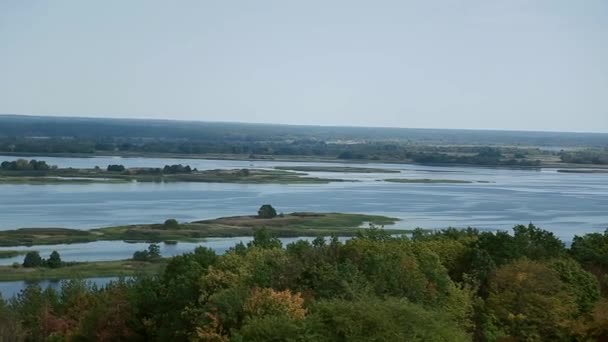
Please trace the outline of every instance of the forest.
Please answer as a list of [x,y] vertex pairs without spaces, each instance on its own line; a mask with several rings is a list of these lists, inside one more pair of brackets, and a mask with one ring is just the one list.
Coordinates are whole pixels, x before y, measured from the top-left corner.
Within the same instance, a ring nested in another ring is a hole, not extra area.
[[418,230],[407,236],[394,236],[387,230],[371,226],[343,243],[335,237],[320,237],[311,242],[301,240],[285,246],[267,230],[258,229],[251,243],[236,245],[223,255],[217,255],[210,249],[199,247],[194,252],[171,258],[160,274],[119,280],[101,289],[77,280],[65,281],[60,292],[31,285],[14,298],[0,301],[0,340],[23,341],[389,341],[567,341],[606,340],[608,335],[608,232],[576,236],[569,248],[550,232],[530,224],[515,226],[512,232],[447,229],[433,232]]

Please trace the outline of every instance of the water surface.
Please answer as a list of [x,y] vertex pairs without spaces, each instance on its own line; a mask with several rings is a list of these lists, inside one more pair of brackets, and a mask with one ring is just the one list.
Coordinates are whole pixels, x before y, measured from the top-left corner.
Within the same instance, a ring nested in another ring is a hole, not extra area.
[[[58,184],[36,185],[10,184],[0,185],[0,229],[10,229],[22,227],[65,227],[85,229],[124,224],[161,222],[168,218],[186,221],[255,213],[261,204],[270,203],[282,212],[308,211],[382,214],[402,218],[397,228],[433,228],[474,226],[483,229],[509,229],[515,224],[532,222],[568,241],[573,235],[608,229],[608,174],[590,174],[558,173],[554,169],[522,170],[470,167],[438,167],[396,164],[313,163],[277,162],[105,157],[101,158],[68,158],[28,157],[45,160],[61,167],[83,167],[104,166],[110,163],[134,167],[138,166],[161,167],[166,164],[183,163],[202,169],[285,166],[290,165],[351,166],[398,169],[398,174],[371,173],[367,174],[348,173],[310,172],[312,176],[349,179],[357,182],[288,185],[266,184],[178,183],[82,184]],[[412,178],[451,179],[490,182],[467,184],[404,184],[383,182],[387,178]],[[17,158],[0,156],[0,161]]]

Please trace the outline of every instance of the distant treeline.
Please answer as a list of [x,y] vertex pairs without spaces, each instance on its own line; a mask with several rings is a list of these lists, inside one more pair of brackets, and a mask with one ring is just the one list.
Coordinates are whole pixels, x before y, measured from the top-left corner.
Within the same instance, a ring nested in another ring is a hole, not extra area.
[[438,145],[486,145],[564,147],[608,147],[608,134],[549,132],[496,131],[488,130],[459,130],[392,128],[349,127],[300,126],[284,125],[177,121],[157,120],[109,119],[0,115],[0,138],[14,138],[19,145],[28,143],[17,139],[28,138],[47,140],[49,138],[74,138],[85,144],[74,148],[80,150],[87,146],[91,150],[96,149],[101,150],[99,144],[144,143],[172,141],[177,142],[195,141],[221,145],[227,141],[232,146],[245,145],[252,142],[263,143],[301,141],[344,142],[387,142]]
[[566,152],[564,151],[560,152],[560,157],[563,162],[568,163],[583,164],[587,164],[608,165],[608,148],[603,150],[593,150],[571,151]]
[[107,172],[127,172],[133,174],[187,174],[197,170],[192,168],[188,165],[177,164],[169,165],[165,165],[164,168],[142,168],[126,169],[123,165],[117,164],[112,164],[107,166]]
[[236,142],[227,140],[203,141],[146,141],[140,140],[125,142],[123,138],[113,142],[96,142],[85,139],[17,139],[9,143],[0,138],[0,152],[23,153],[81,153],[85,154],[100,153],[157,153],[195,155],[202,154],[230,154],[243,155],[253,159],[268,156],[304,156],[324,158],[336,158],[345,160],[378,161],[412,161],[422,163],[441,163],[462,164],[538,166],[533,156],[549,152],[531,148],[521,149],[509,147],[495,148],[476,146],[426,146],[387,142],[371,142],[354,144],[340,144],[309,140],[277,142],[256,141],[246,142]]

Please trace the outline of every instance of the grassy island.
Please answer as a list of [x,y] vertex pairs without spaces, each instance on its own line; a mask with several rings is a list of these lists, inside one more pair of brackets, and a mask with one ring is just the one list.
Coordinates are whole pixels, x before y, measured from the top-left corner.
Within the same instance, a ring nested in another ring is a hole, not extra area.
[[287,170],[305,172],[324,172],[347,173],[400,173],[400,171],[396,170],[378,168],[356,167],[329,166],[328,166],[278,166],[273,169],[282,170]]
[[[104,240],[147,241],[159,242],[164,241],[197,241],[210,237],[223,237],[252,236],[256,229],[265,228],[278,237],[317,236],[327,236],[333,234],[341,236],[353,236],[364,226],[370,223],[376,225],[393,225],[398,219],[382,216],[358,214],[332,213],[292,213],[269,218],[260,218],[256,216],[241,216],[229,217],[185,223],[178,223],[174,220],[168,220],[164,223],[154,224],[141,224],[109,227],[90,230],[84,230],[61,228],[23,228],[14,230],[0,231],[0,246],[9,246],[40,245],[90,242]],[[410,232],[406,230],[393,230],[397,234]]]
[[466,184],[475,183],[472,181],[461,180],[441,179],[406,179],[396,178],[394,179],[385,179],[384,181],[388,182],[397,183],[408,183],[429,184]]
[[[201,182],[210,183],[281,184],[322,184],[345,180],[313,177],[309,177],[302,173],[283,170],[249,169],[228,169],[202,170],[192,169],[187,165],[167,165],[163,168],[126,168],[121,165],[109,165],[106,169],[98,168],[62,168],[50,167],[43,161],[37,161],[33,160],[29,162],[20,159],[21,164],[14,162],[4,162],[0,172],[0,184],[55,184],[72,183],[77,184],[100,183],[143,182]],[[43,168],[38,164],[43,163]]]

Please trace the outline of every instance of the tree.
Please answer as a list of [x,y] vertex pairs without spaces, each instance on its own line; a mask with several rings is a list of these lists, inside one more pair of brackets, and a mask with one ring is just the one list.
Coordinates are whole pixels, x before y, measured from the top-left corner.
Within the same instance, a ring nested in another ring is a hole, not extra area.
[[307,311],[303,305],[304,301],[300,293],[293,293],[289,290],[281,291],[276,291],[270,288],[253,288],[249,296],[244,305],[244,310],[245,314],[251,317],[261,317],[269,315],[285,315],[292,319],[304,319]]
[[125,171],[125,167],[123,165],[119,165],[111,164],[113,165],[108,165],[107,170],[107,171],[114,172],[121,172]]
[[50,255],[49,259],[46,262],[47,266],[51,268],[57,268],[61,267],[62,262],[59,254],[57,251],[53,251]]
[[560,278],[560,274],[555,270],[540,262],[522,259],[500,267],[490,279],[490,285],[489,296],[486,303],[490,313],[496,317],[500,328],[504,329],[510,338],[518,341],[545,340],[549,341],[568,340],[570,333],[568,327],[572,325],[579,311],[576,302],[576,294],[571,292]]
[[258,218],[270,219],[276,217],[277,213],[275,209],[269,204],[263,204],[258,211]]
[[147,250],[137,251],[134,253],[132,259],[136,261],[157,261],[161,259],[160,246],[157,244],[150,244]]
[[254,237],[253,241],[249,242],[248,245],[250,247],[258,247],[266,249],[281,248],[282,244],[280,240],[274,236],[271,232],[266,229],[262,228],[263,229],[258,229],[254,231]]
[[156,260],[161,258],[160,246],[157,244],[150,244],[148,247],[148,258],[151,260]]
[[310,330],[314,332],[316,336],[315,341],[470,341],[470,337],[466,333],[462,327],[460,327],[443,312],[431,310],[403,299],[392,298],[382,299],[372,297],[358,299],[353,301],[339,300],[323,301],[316,304],[312,307],[307,322]]
[[175,229],[179,228],[179,224],[177,220],[175,219],[168,219],[163,223],[164,228],[169,229]]
[[23,267],[38,267],[42,266],[42,259],[37,251],[32,251],[27,253],[24,259],[23,263]]

